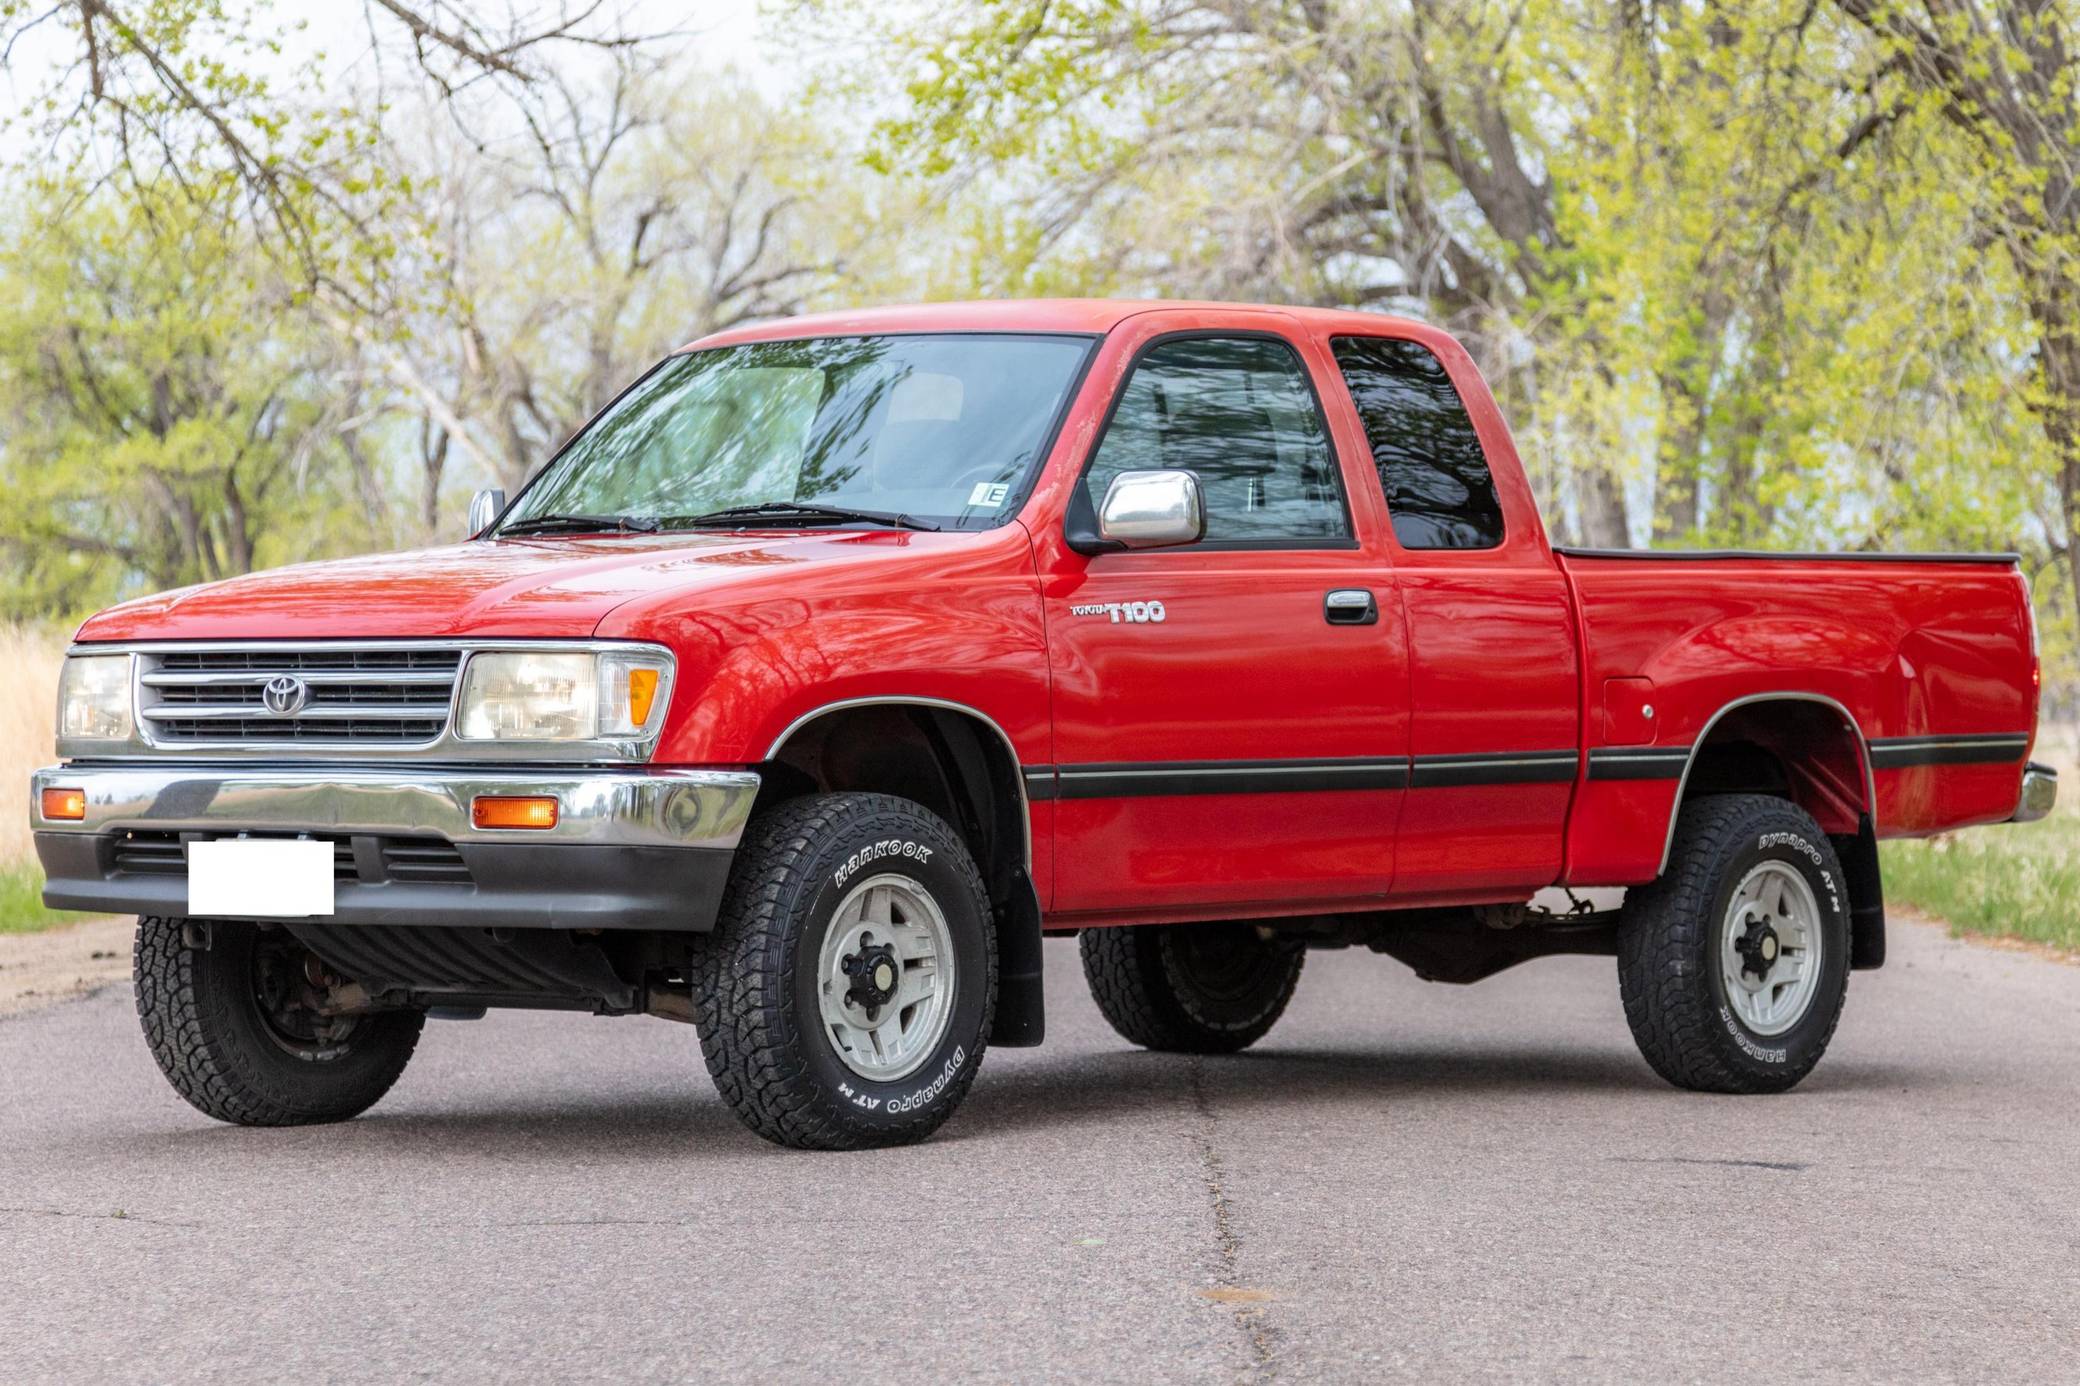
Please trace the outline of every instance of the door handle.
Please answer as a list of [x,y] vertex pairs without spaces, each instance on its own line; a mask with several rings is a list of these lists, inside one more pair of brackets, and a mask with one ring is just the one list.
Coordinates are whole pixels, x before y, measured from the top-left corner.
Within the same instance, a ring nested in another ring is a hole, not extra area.
[[1366,589],[1335,589],[1327,593],[1324,600],[1324,617],[1328,624],[1361,626],[1377,624],[1379,617],[1378,605],[1373,592]]

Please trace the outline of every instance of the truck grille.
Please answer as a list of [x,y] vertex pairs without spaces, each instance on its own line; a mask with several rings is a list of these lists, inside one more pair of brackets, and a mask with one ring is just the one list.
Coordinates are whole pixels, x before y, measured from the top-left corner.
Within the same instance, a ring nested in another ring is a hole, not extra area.
[[[278,649],[230,649],[162,652],[143,656],[139,711],[156,743],[364,745],[413,745],[436,741],[445,730],[462,654],[457,650],[390,647]],[[266,700],[268,685],[278,679],[296,681],[301,686],[289,711],[275,711]]]

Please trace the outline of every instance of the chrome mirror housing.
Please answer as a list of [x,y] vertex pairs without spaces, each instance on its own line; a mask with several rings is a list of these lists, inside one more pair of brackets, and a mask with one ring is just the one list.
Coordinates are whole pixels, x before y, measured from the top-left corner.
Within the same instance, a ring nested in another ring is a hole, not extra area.
[[1112,480],[1098,513],[1099,538],[1131,550],[1178,546],[1199,542],[1205,534],[1205,514],[1202,488],[1195,473],[1182,470],[1123,471]]
[[473,495],[468,512],[469,536],[474,537],[481,534],[495,521],[506,505],[506,493],[501,489],[482,489]]

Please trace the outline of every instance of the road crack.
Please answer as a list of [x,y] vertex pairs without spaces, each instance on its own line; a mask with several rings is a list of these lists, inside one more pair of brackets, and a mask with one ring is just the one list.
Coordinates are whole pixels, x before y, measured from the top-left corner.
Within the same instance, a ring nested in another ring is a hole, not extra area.
[[0,1206],[0,1216],[18,1216],[135,1223],[151,1226],[187,1229],[197,1228],[201,1224],[176,1220],[143,1216],[120,1210],[109,1212],[89,1212],[47,1207],[21,1206]]
[[1271,1294],[1242,1284],[1240,1261],[1244,1241],[1236,1228],[1235,1208],[1228,1192],[1226,1165],[1217,1140],[1220,1122],[1206,1083],[1204,1058],[1193,1055],[1188,1066],[1189,1087],[1196,1119],[1193,1128],[1203,1189],[1208,1200],[1214,1235],[1213,1285],[1199,1291],[1202,1297],[1227,1310],[1244,1340],[1250,1361],[1245,1380],[1269,1380],[1275,1373],[1279,1330],[1269,1321],[1268,1310]]

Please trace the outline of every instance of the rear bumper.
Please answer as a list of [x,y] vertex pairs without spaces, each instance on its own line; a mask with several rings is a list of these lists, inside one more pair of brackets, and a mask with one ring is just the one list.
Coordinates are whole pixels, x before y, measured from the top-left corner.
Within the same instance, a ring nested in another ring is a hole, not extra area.
[[[31,786],[31,819],[47,881],[43,899],[51,908],[176,916],[188,913],[183,843],[194,839],[242,835],[316,837],[335,843],[334,923],[545,928],[706,930],[712,928],[730,864],[760,782],[755,772],[731,771],[323,767],[265,768],[78,763],[37,772]],[[480,830],[471,823],[471,802],[480,795],[550,795],[560,805],[556,826],[538,830]],[[87,801],[84,819],[58,822],[41,815],[42,789],[79,789]]]
[[2057,800],[2058,778],[2056,768],[2032,760],[2025,768],[2021,793],[2017,809],[2010,822],[2028,822],[2042,819],[2052,811]]

